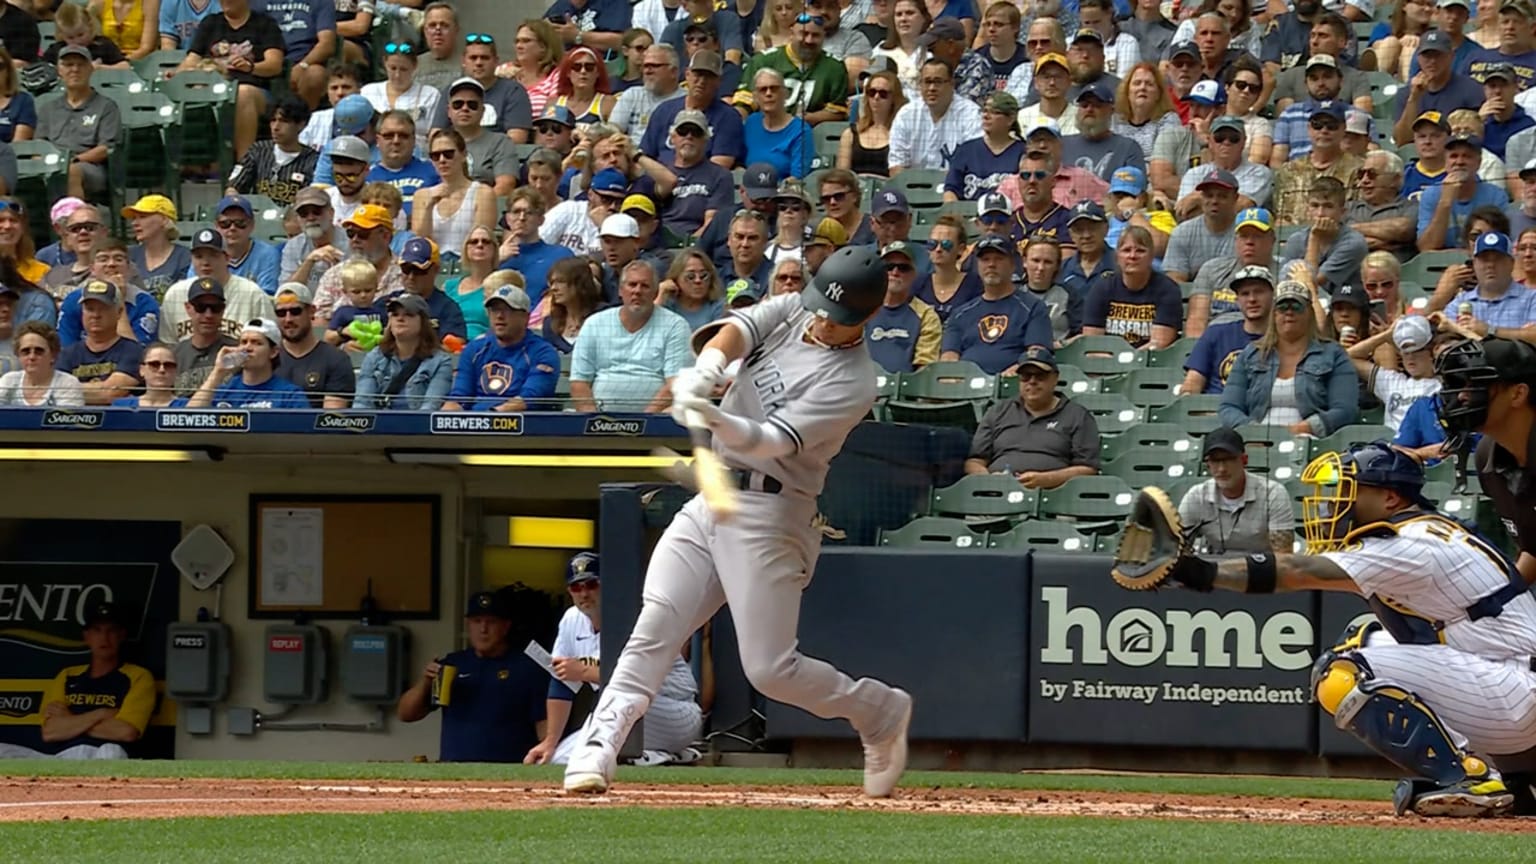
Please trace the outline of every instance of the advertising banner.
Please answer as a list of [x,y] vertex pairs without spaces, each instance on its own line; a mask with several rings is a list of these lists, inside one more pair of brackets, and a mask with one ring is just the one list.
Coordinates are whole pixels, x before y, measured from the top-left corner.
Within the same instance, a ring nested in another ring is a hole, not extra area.
[[[128,620],[128,633],[122,659],[147,668],[159,683],[164,680],[166,624],[176,619],[180,577],[169,557],[181,536],[180,523],[166,522],[4,519],[0,521],[0,701],[0,742],[39,748],[43,688],[64,668],[90,662],[81,638],[87,609],[99,602],[114,602]],[[174,712],[164,703],[158,705],[150,732],[130,752],[140,757],[170,758]]]
[[1307,682],[1316,644],[1317,597],[1312,593],[1263,596],[1181,591],[1129,592],[1110,581],[1108,557],[1033,554],[1029,620],[1029,741],[1042,742],[1292,750],[1311,749],[1317,730]]

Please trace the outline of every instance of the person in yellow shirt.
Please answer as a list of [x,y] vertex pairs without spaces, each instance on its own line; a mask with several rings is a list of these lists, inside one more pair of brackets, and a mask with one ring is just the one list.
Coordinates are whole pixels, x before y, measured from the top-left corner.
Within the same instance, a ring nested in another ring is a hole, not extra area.
[[129,758],[125,747],[142,737],[154,709],[156,696],[153,675],[141,666],[121,662],[120,648],[127,635],[126,623],[118,609],[111,603],[96,603],[88,609],[83,640],[91,656],[88,663],[64,668],[44,690],[42,700],[42,751],[14,745],[0,745],[0,757],[24,758],[103,759]]

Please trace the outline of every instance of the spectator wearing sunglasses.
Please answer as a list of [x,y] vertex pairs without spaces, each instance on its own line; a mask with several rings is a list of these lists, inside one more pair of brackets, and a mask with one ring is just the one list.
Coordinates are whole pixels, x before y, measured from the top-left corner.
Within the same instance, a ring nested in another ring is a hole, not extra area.
[[274,299],[277,325],[281,335],[281,361],[276,374],[295,384],[306,394],[309,406],[316,409],[333,410],[350,407],[355,386],[355,372],[351,362],[342,350],[321,339],[322,330],[317,333],[313,317],[314,309],[312,289],[302,283],[285,283],[278,291]]
[[[1060,262],[1054,281],[1068,288],[1080,298],[1086,295],[1089,286],[1103,273],[1113,271],[1116,265],[1115,256],[1106,241],[1109,229],[1108,218],[1103,207],[1095,201],[1082,201],[1072,208],[1068,221],[1068,234],[1077,253]],[[1056,317],[1053,308],[1053,322]]]
[[299,191],[311,185],[317,172],[320,152],[300,141],[300,134],[310,120],[310,111],[303,101],[296,98],[286,98],[277,105],[269,122],[270,138],[255,143],[247,150],[243,159],[231,170],[225,189],[227,195],[250,194],[266,195],[280,205],[291,205]]
[[802,181],[795,178],[787,178],[781,182],[773,199],[778,216],[776,232],[765,254],[769,260],[775,262],[787,259],[802,259],[804,243],[811,233],[810,219],[814,208],[811,198]]
[[291,67],[288,84],[312,108],[318,105],[327,84],[326,62],[339,53],[335,3],[304,0],[252,0],[251,7],[254,11],[266,13],[276,20],[282,32],[285,46],[285,60]]
[[[378,284],[374,299],[396,293],[404,288],[403,275],[391,248],[394,235],[394,220],[388,209],[376,204],[363,204],[356,208],[351,216],[344,220],[343,225],[352,255],[372,263],[378,276]],[[329,326],[331,315],[345,295],[340,267],[332,267],[323,276],[315,293],[315,317],[318,324]]]
[[253,238],[255,215],[250,200],[237,195],[221,199],[215,209],[217,229],[224,241],[224,249],[229,258],[229,270],[235,275],[250,279],[270,295],[276,293],[281,265],[281,254],[277,247],[263,240]]
[[[670,165],[676,157],[672,132],[677,116],[684,111],[698,112],[704,117],[708,160],[729,172],[741,160],[743,152],[743,122],[739,113],[720,99],[722,61],[720,55],[712,51],[698,51],[690,60],[684,81],[685,92],[682,98],[665,101],[656,107],[640,144],[641,152],[664,165]],[[728,197],[729,184],[725,186]]]
[[173,349],[176,366],[174,388],[176,395],[184,397],[194,393],[210,371],[220,348],[237,344],[235,337],[223,332],[223,317],[226,307],[223,285],[210,278],[198,278],[186,290],[183,316],[190,326],[186,336],[175,343]]
[[1342,150],[1343,125],[1345,112],[1344,104],[1336,99],[1316,104],[1309,118],[1309,134],[1313,148],[1307,155],[1287,161],[1276,173],[1274,183],[1274,212],[1277,224],[1282,226],[1299,225],[1305,222],[1310,190],[1318,178],[1331,177],[1346,184],[1363,163],[1360,158]]
[[1354,182],[1355,196],[1345,210],[1345,222],[1351,228],[1363,235],[1370,250],[1402,253],[1404,261],[1413,255],[1416,235],[1417,202],[1400,196],[1403,182],[1403,161],[1398,155],[1382,149],[1367,154]]
[[929,304],[914,297],[912,291],[917,275],[910,244],[897,240],[881,249],[881,259],[886,269],[887,285],[883,304],[863,326],[871,357],[877,365],[890,374],[910,373],[937,360],[944,326]]
[[600,255],[600,229],[604,220],[617,209],[628,193],[629,182],[618,170],[609,168],[593,174],[586,201],[563,201],[548,211],[539,232],[543,242],[568,249],[577,255]]
[[174,388],[178,366],[173,346],[160,342],[151,342],[144,350],[139,369],[139,377],[145,384],[137,394],[116,399],[110,404],[114,407],[141,408],[175,408],[184,407],[188,400],[184,397],[178,396]]
[[1026,144],[1018,138],[1017,127],[1018,103],[1007,91],[995,90],[982,101],[980,135],[960,145],[951,161],[944,183],[943,197],[945,201],[975,200],[987,193],[995,191],[1004,179],[1014,172],[1026,150]]
[[172,342],[186,338],[193,330],[193,319],[188,303],[189,291],[199,279],[209,279],[221,288],[226,308],[221,331],[235,337],[246,322],[258,317],[274,317],[272,299],[254,281],[231,273],[222,235],[214,229],[202,229],[194,235],[191,243],[192,275],[168,288],[161,304],[159,335],[161,341]]
[[1032,292],[1019,290],[1013,276],[1020,270],[1016,244],[1002,237],[988,236],[978,241],[972,254],[982,286],[982,295],[954,310],[944,324],[941,360],[969,360],[990,374],[1011,374],[1016,372],[1027,349],[1031,347],[1049,348],[1053,342],[1049,310]]
[[725,168],[706,158],[711,139],[708,117],[699,111],[685,110],[674,116],[671,125],[671,143],[675,156],[669,168],[676,178],[676,184],[668,191],[658,186],[658,194],[665,203],[661,216],[662,228],[675,236],[699,236],[707,225],[731,205],[731,177]]
[[761,68],[753,76],[753,93],[758,109],[746,117],[744,124],[745,157],[749,163],[771,163],[782,177],[801,178],[810,172],[814,149],[810,127],[803,118],[790,115],[786,101],[791,87],[777,69]]
[[[352,93],[342,98],[334,112],[336,136],[326,139],[320,147],[320,155],[316,166],[314,184],[323,186],[332,185],[342,185],[335,175],[336,167],[332,161],[337,143],[345,139],[354,139],[362,143],[363,147],[354,154],[348,153],[353,162],[360,163],[361,170],[365,175],[369,166],[378,161],[380,156],[376,143],[376,115],[371,104],[359,93]],[[312,117],[311,128],[316,124]]]
[[680,87],[679,65],[677,53],[669,44],[655,44],[645,50],[641,62],[641,84],[620,92],[608,121],[620,131],[636,141],[642,140],[656,106],[678,94]]
[[368,183],[380,182],[388,184],[400,192],[407,221],[412,217],[414,196],[422,190],[437,186],[441,181],[440,173],[430,160],[416,156],[417,126],[410,113],[403,110],[390,110],[380,118],[377,135],[379,154],[379,160],[371,166],[365,178]]
[[854,82],[869,67],[873,45],[866,35],[855,28],[842,26],[843,10],[838,0],[809,0],[805,5],[806,13],[824,19],[825,34],[821,49],[827,55],[843,63],[849,81]]
[[507,135],[499,134],[482,123],[485,108],[485,88],[474,78],[462,77],[449,86],[445,105],[451,120],[451,130],[457,133],[464,143],[469,174],[472,179],[491,186],[497,196],[508,194],[516,187],[517,159],[513,142]]
[[[825,53],[823,47],[826,36],[826,22],[823,17],[805,13],[795,19],[790,44],[756,55],[744,70],[741,89],[736,92],[733,101],[744,114],[763,102],[760,73],[766,69],[778,73],[780,90],[768,95],[776,103],[774,110],[793,114],[805,124],[813,125],[823,122],[845,120],[848,115],[846,99],[849,83],[846,67],[841,61]],[[757,161],[749,154],[748,161]]]
[[471,179],[467,163],[467,149],[461,136],[454,130],[435,130],[430,138],[432,164],[441,181],[414,192],[416,206],[412,218],[412,230],[417,235],[440,243],[442,249],[459,250],[472,226],[494,224],[496,217],[495,193],[490,185]]
[[[54,267],[48,270],[40,286],[56,299],[62,299],[89,274],[91,268],[90,251],[94,243],[100,238],[107,236],[107,227],[99,210],[93,205],[88,204],[74,209],[66,219],[62,228],[61,246],[73,254],[73,263]],[[77,330],[72,333],[61,332],[61,338],[68,344],[79,334]]]
[[89,271],[76,288],[67,294],[60,305],[58,320],[61,342],[67,346],[80,341],[83,335],[81,307],[84,286],[93,281],[104,281],[116,287],[121,294],[124,309],[118,325],[120,334],[144,346],[155,340],[158,333],[160,304],[138,281],[130,260],[127,245],[119,238],[104,235],[94,241],[81,258],[89,262]]
[[[699,50],[717,51],[726,63],[738,65],[742,63],[747,42],[743,30],[743,20],[734,8],[717,8],[713,0],[682,0],[683,13],[671,22],[662,33],[660,41],[670,45],[684,58]],[[735,91],[734,81],[732,88],[723,92],[731,93]],[[695,29],[695,24],[702,25],[702,29]]]
[[499,60],[496,43],[490,35],[482,33],[466,34],[462,65],[463,77],[454,81],[439,102],[436,114],[431,121],[431,129],[447,128],[451,122],[457,129],[459,121],[450,116],[451,101],[467,79],[474,81],[480,88],[477,122],[491,132],[500,133],[519,144],[528,142],[533,124],[533,114],[528,91],[517,81],[496,76],[496,70]]
[[360,91],[380,116],[392,111],[402,111],[411,119],[415,133],[413,148],[421,156],[427,151],[427,138],[432,120],[436,117],[443,94],[440,88],[423,84],[418,75],[420,48],[412,41],[388,42],[384,47],[383,66],[386,76],[384,81],[365,84]]
[[1267,166],[1253,164],[1246,159],[1248,150],[1244,122],[1235,117],[1223,115],[1210,123],[1210,159],[1186,172],[1180,182],[1177,213],[1189,219],[1199,208],[1198,186],[1216,171],[1221,170],[1231,173],[1238,182],[1238,209],[1265,205],[1272,195],[1273,173]]
[[[926,245],[932,269],[931,273],[919,275],[912,289],[913,295],[931,307],[941,322],[945,322],[953,310],[982,295],[981,277],[960,265],[967,249],[968,234],[964,220],[956,214],[943,214],[934,222]],[[1004,201],[1004,216],[1008,206]]]
[[275,373],[281,364],[281,334],[277,325],[272,319],[253,319],[240,332],[237,346],[220,349],[209,375],[188,401],[188,407],[268,409],[309,409],[310,404],[304,391],[297,385]]

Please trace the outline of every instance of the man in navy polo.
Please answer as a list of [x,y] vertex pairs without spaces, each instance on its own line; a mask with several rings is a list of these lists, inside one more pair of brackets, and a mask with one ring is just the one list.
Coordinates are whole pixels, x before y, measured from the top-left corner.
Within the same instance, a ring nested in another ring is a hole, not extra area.
[[509,644],[512,621],[503,601],[493,592],[483,591],[470,596],[465,613],[465,630],[470,647],[447,654],[426,664],[422,679],[402,695],[397,705],[397,717],[404,722],[416,722],[441,709],[440,761],[446,762],[522,762],[526,754],[543,738],[546,714],[545,698],[549,677],[535,662]]
[[1019,268],[1013,244],[1001,237],[989,236],[979,241],[973,251],[983,288],[983,295],[953,311],[944,324],[940,359],[947,361],[963,359],[973,362],[990,374],[1013,374],[1026,349],[1032,346],[1049,348],[1053,341],[1049,312],[1043,304],[1028,292],[1018,292],[1012,277]]
[[[426,302],[432,322],[440,338],[451,334],[467,339],[467,327],[461,307],[443,291],[436,287],[436,278],[440,270],[440,256],[435,243],[428,238],[414,237],[405,244],[399,259],[404,290],[419,296]],[[374,307],[381,320],[388,320],[387,307],[394,294],[376,300]]]

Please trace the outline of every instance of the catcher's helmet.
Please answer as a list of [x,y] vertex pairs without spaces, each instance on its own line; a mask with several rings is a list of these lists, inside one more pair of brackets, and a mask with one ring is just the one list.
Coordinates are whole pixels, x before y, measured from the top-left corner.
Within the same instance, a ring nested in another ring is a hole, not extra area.
[[1423,507],[1435,509],[1422,495],[1425,476],[1421,464],[1408,454],[1392,448],[1388,442],[1379,440],[1353,447],[1345,453],[1332,452],[1323,454],[1312,460],[1303,471],[1300,482],[1313,486],[1313,493],[1303,498],[1304,531],[1309,555],[1342,548],[1345,536],[1354,528],[1354,509],[1357,487],[1362,486],[1393,489]]
[[1436,358],[1435,370],[1443,385],[1436,398],[1440,423],[1447,432],[1451,448],[1457,448],[1466,435],[1479,431],[1487,420],[1489,404],[1489,386],[1502,381],[1536,383],[1536,349],[1522,342],[1495,338],[1484,340],[1464,340],[1453,344]]
[[846,326],[860,325],[883,304],[886,291],[887,279],[884,264],[872,246],[850,246],[836,251],[824,261],[813,280],[801,293],[803,305],[816,315]]

